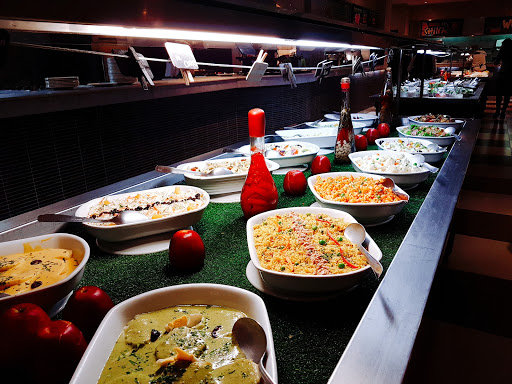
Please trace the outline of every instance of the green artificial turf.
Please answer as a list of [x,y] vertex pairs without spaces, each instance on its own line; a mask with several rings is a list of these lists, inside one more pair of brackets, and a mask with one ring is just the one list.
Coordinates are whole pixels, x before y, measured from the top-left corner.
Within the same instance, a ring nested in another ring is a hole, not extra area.
[[[85,238],[91,246],[91,254],[81,285],[97,285],[106,291],[116,304],[138,294],[162,287],[192,283],[215,283],[236,286],[258,294],[265,302],[269,313],[277,359],[279,382],[283,384],[299,384],[326,383],[342,354],[376,289],[380,283],[371,275],[352,291],[331,301],[309,302],[287,301],[260,293],[247,280],[245,270],[250,259],[246,239],[246,223],[239,203],[209,203],[202,220],[193,227],[203,239],[206,249],[205,267],[200,272],[189,274],[178,274],[170,268],[167,251],[139,256],[123,256],[107,254],[98,249],[94,239],[77,226],[70,226],[69,230]],[[366,229],[384,253],[382,263],[386,272],[436,176],[432,174],[427,181],[410,191],[410,200],[403,210],[390,223]],[[297,206],[308,206],[316,202],[309,188],[304,196],[292,197],[285,195],[282,187],[284,175],[273,175],[280,194],[278,208]],[[332,171],[353,171],[351,165],[332,165]],[[308,169],[304,174],[309,177],[311,173]],[[375,145],[367,149],[377,149]]]

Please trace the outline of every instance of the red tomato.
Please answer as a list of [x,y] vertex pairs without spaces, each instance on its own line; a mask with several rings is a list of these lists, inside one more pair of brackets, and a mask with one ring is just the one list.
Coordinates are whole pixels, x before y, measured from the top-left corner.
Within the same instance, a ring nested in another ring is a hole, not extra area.
[[39,329],[49,324],[51,321],[49,317],[43,309],[36,305],[31,303],[20,303],[9,308],[0,315],[0,339],[5,346],[9,345],[9,347],[0,348],[0,361],[8,365],[19,362],[14,360],[21,358],[23,350],[30,351],[35,344],[36,335]]
[[63,318],[70,321],[77,326],[83,333],[86,339],[90,340],[106,314],[114,305],[108,294],[98,287],[94,286],[85,286],[74,292],[63,311]]
[[330,172],[331,168],[331,164],[328,158],[325,156],[320,155],[320,156],[315,157],[311,165],[311,171],[312,175],[323,173]]
[[283,186],[285,193],[292,196],[296,196],[303,195],[306,190],[307,184],[305,175],[301,171],[297,170],[292,170],[287,172],[284,179]]
[[198,233],[192,230],[180,230],[174,234],[171,240],[169,250],[169,259],[172,267],[182,271],[194,271],[199,270],[204,266],[205,254],[205,248],[202,240]]
[[63,320],[56,320],[39,329],[37,333],[38,345],[37,359],[34,360],[38,382],[59,383],[68,383],[72,376],[78,363],[87,347],[87,343],[81,331],[73,323]]
[[367,149],[368,143],[368,142],[365,136],[361,134],[359,134],[355,136],[355,142],[356,150],[359,151],[363,151]]
[[377,129],[379,133],[379,137],[385,137],[389,136],[390,132],[390,126],[386,123],[383,123],[379,124]]
[[379,138],[379,134],[378,130],[374,128],[370,128],[366,133],[366,137],[369,145],[374,145],[376,140]]

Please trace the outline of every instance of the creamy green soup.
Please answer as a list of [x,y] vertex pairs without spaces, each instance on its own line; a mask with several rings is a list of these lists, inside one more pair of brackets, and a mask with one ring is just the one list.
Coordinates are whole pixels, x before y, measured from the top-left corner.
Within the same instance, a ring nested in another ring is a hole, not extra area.
[[138,315],[127,324],[115,345],[98,382],[102,384],[119,384],[123,383],[146,384],[192,383],[199,384],[260,383],[260,375],[257,365],[246,357],[232,337],[232,328],[237,319],[247,316],[242,312],[227,308],[214,306],[193,305],[191,306],[177,306]]

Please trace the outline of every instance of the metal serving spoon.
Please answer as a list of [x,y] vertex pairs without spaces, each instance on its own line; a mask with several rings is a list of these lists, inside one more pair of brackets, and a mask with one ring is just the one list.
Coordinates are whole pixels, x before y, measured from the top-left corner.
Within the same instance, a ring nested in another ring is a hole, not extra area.
[[232,332],[239,346],[246,356],[259,365],[260,372],[264,383],[271,384],[275,384],[274,380],[270,377],[263,364],[263,358],[266,352],[267,346],[267,338],[264,330],[258,322],[250,318],[245,317],[237,320],[234,325]]
[[230,175],[235,173],[227,168],[216,168],[209,172],[203,172],[186,170],[167,166],[156,165],[155,169],[156,171],[164,173],[192,174],[198,176],[213,176]]
[[149,218],[140,212],[127,210],[121,212],[116,216],[111,219],[96,219],[85,217],[79,217],[70,215],[58,214],[44,214],[38,216],[38,222],[81,222],[104,223],[111,222],[115,224],[130,224],[137,223],[150,220]]
[[383,271],[383,267],[380,262],[371,255],[362,245],[366,237],[366,233],[365,229],[361,224],[357,223],[350,223],[344,231],[344,235],[348,240],[357,245],[358,249],[364,254],[370,266],[379,279]]
[[396,190],[396,186],[394,182],[391,178],[384,178],[382,182],[382,185],[385,187],[391,188],[393,191],[400,199],[405,200],[409,200],[409,198],[407,195]]
[[439,170],[439,168],[433,166],[428,163],[425,162],[425,160],[424,156],[420,154],[417,154],[412,156],[415,161],[416,161],[417,165],[421,167],[425,167],[427,169],[432,173],[437,173]]

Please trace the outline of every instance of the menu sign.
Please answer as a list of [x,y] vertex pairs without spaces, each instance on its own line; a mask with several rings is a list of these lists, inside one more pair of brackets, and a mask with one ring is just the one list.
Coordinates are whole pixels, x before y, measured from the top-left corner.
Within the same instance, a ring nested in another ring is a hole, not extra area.
[[422,21],[421,24],[421,36],[425,37],[440,36],[453,36],[462,34],[463,19],[455,19],[451,20],[444,20]]
[[491,17],[485,18],[484,30],[484,34],[507,34],[512,33],[512,15],[507,17]]

